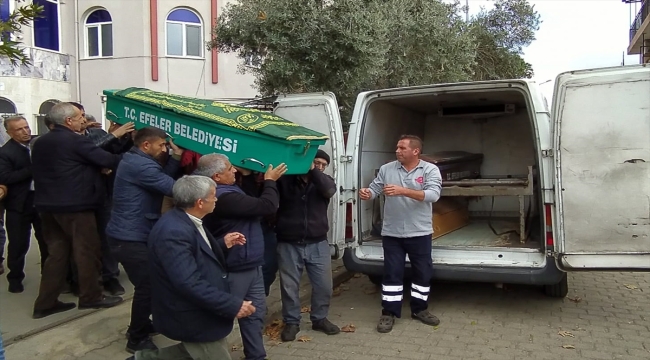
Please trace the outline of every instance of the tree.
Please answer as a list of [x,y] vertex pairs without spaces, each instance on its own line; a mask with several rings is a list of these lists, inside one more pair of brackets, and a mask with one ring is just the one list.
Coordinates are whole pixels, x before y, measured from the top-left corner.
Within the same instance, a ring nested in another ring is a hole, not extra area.
[[[522,48],[533,40],[540,19],[526,0],[497,0],[495,8],[489,11],[483,11],[468,23],[464,21],[463,10],[459,3],[446,3],[439,0],[241,0],[226,6],[218,20],[210,46],[225,52],[236,52],[241,59],[255,59],[258,66],[241,66],[240,71],[254,73],[256,80],[255,85],[263,96],[280,93],[333,91],[339,100],[344,119],[348,119],[358,92],[373,89],[426,84],[509,77],[519,78],[532,75],[532,68],[521,59]],[[500,26],[509,26],[503,31]]]
[[[22,33],[22,26],[29,26],[34,19],[38,17],[43,10],[43,7],[30,2],[30,3],[18,7],[5,19],[0,19],[0,57],[4,56],[8,58],[12,65],[25,64],[29,63],[29,57],[23,52],[20,41],[12,40],[12,35],[16,36]],[[25,2],[25,0],[18,0],[19,3]],[[10,0],[0,0],[1,2]]]
[[539,15],[526,0],[500,0],[495,2],[494,7],[488,11],[483,10],[471,20],[469,30],[476,40],[477,47],[473,79],[478,80],[485,80],[509,78],[531,78],[533,74],[532,65],[525,62],[521,56],[523,52],[523,48],[531,44],[535,39],[535,32],[539,29],[540,21]]

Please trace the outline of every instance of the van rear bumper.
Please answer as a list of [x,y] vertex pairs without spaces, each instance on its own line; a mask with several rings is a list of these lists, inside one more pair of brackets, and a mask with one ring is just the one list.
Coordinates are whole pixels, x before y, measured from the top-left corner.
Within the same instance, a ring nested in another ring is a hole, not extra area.
[[[559,283],[565,274],[557,268],[554,257],[547,257],[546,266],[542,268],[518,267],[489,267],[446,265],[433,265],[433,280],[468,282],[482,282],[516,284],[535,285],[553,285]],[[363,260],[358,258],[353,249],[346,249],[343,258],[344,265],[348,271],[373,276],[381,276],[383,273],[383,261]],[[410,277],[410,264],[407,264],[405,276]]]

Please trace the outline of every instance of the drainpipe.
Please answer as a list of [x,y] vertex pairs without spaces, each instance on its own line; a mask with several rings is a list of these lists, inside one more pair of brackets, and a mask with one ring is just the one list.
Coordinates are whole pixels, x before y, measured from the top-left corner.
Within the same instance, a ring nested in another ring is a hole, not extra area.
[[[158,37],[158,0],[150,0],[150,32],[151,54],[151,77],[152,81],[158,81],[159,70]],[[166,66],[169,66],[168,62]]]
[[79,46],[79,15],[78,0],[75,0],[74,3],[75,28],[75,32],[74,36],[75,40],[75,69],[76,85],[75,83],[76,89],[76,101],[81,103],[80,92],[80,71],[79,66],[80,68],[79,53],[80,55]]

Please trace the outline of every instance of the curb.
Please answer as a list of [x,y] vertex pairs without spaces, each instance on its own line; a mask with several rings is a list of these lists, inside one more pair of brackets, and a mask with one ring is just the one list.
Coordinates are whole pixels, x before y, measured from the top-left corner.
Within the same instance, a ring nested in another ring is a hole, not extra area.
[[[88,310],[54,322],[53,323],[49,323],[21,334],[16,335],[6,340],[6,342],[3,338],[3,346],[8,346],[12,344],[25,339],[39,334],[54,328],[101,311],[109,310],[111,308],[103,308],[101,309],[94,309]],[[127,302],[133,298],[133,293],[128,295],[122,296],[123,302],[116,306],[123,306]]]

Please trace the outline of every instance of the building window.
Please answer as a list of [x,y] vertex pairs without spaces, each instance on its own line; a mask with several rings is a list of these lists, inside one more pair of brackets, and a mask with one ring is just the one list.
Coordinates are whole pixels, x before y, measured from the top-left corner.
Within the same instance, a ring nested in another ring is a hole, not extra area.
[[[0,21],[5,22],[8,20],[11,13],[11,9],[10,6],[11,1],[5,0],[0,0]],[[0,43],[10,38],[11,33],[9,32],[3,32],[0,36]]]
[[34,4],[39,5],[43,7],[43,12],[34,21],[34,45],[39,48],[47,49],[55,51],[60,51],[60,34],[59,27],[60,17],[59,0],[33,0]]
[[7,133],[3,125],[5,119],[12,116],[16,115],[17,110],[13,102],[5,98],[0,97],[0,146],[4,145],[10,138]]
[[10,5],[10,1],[6,0],[2,0],[1,2],[0,0],[0,20],[4,22],[6,22],[8,19],[11,13]]
[[85,23],[86,45],[86,55],[88,58],[99,57],[109,57],[113,55],[112,19],[109,12],[103,9],[99,9],[92,12],[87,18]]
[[43,135],[50,131],[49,130],[45,123],[45,116],[49,113],[53,106],[61,101],[54,99],[44,101],[39,108],[39,114],[37,114],[37,135]]
[[202,23],[198,15],[193,11],[186,9],[174,9],[168,16],[166,20],[166,30],[167,56],[196,57],[203,57]]
[[244,61],[244,65],[251,68],[260,69],[263,62],[263,57],[257,54],[249,54],[245,56]]
[[16,114],[16,108],[14,104],[9,100],[5,98],[0,98],[0,114],[6,114],[11,115]]

